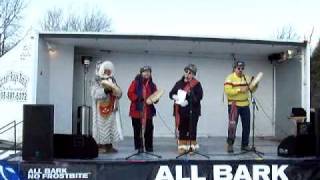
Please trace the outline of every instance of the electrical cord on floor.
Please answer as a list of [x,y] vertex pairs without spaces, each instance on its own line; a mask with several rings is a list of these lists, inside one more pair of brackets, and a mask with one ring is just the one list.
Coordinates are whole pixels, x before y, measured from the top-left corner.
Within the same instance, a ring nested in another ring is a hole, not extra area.
[[166,122],[165,122],[160,113],[157,109],[156,112],[160,120],[164,125],[170,132],[171,133],[174,135],[175,135],[175,131],[172,130]]

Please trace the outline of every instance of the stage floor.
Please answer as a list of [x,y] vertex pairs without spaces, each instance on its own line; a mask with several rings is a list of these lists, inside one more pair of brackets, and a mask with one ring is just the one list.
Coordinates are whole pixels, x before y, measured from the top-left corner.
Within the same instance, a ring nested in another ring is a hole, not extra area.
[[[254,160],[260,157],[251,152],[247,153],[241,154],[240,145],[241,140],[239,137],[236,141],[234,147],[234,153],[230,154],[226,152],[226,137],[211,137],[207,138],[203,137],[198,138],[198,142],[200,146],[199,153],[204,154],[208,156],[213,160],[237,160],[242,159],[247,160],[251,159]],[[159,155],[162,157],[161,160],[171,160],[175,159],[178,155],[176,141],[174,138],[154,138],[154,150],[153,154]],[[99,157],[95,160],[123,160],[130,155],[137,151],[134,151],[133,138],[127,136],[124,140],[119,143],[116,147],[119,151],[118,153],[108,154],[99,154]],[[263,159],[280,159],[277,155],[277,147],[279,142],[265,138],[256,138],[255,143],[257,150],[264,153]],[[146,154],[141,155],[133,157],[129,159],[136,160],[153,160],[158,159],[153,157]],[[195,155],[190,155],[181,157],[180,159],[194,159],[196,160],[207,159],[199,155],[193,154]]]
[[[199,153],[209,156],[210,160],[260,160],[262,159],[267,160],[290,159],[296,159],[294,158],[287,158],[281,157],[277,155],[277,149],[279,142],[270,138],[265,138],[257,137],[255,140],[255,144],[256,150],[264,153],[265,154],[261,157],[252,152],[242,153],[240,149],[241,138],[237,138],[234,145],[234,153],[226,153],[226,144],[225,137],[201,137],[197,139],[200,146]],[[130,160],[141,160],[145,161],[166,160],[175,160],[178,155],[176,141],[174,138],[166,138],[163,137],[159,138],[154,138],[154,150],[153,154],[159,155],[163,158],[159,159],[154,157],[147,154],[141,154],[130,158]],[[99,154],[98,158],[90,159],[54,159],[60,161],[64,161],[97,162],[120,161],[127,161],[125,158],[137,152],[134,150],[133,139],[132,137],[125,137],[123,141],[115,145],[116,149],[119,151],[116,153]],[[208,160],[204,157],[196,154],[192,155],[186,155],[179,158],[179,159],[202,160]],[[7,159],[13,161],[21,161],[21,156],[13,157]],[[305,159],[310,159],[308,158],[302,158]],[[310,157],[311,159],[314,157]]]

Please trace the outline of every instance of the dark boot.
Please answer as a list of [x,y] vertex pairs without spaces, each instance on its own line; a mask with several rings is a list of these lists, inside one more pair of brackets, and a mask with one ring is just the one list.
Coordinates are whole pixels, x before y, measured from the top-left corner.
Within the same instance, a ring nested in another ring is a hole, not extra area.
[[113,148],[112,144],[106,144],[105,147],[105,152],[108,153],[116,153],[119,151],[117,149]]
[[234,140],[228,138],[227,141],[227,143],[226,148],[228,153],[233,153],[234,151],[233,146]]
[[233,145],[232,144],[228,144],[227,142],[227,152],[229,153],[233,153],[234,152],[233,147]]
[[241,147],[241,151],[250,151],[252,149],[247,145],[242,145]]
[[143,153],[144,151],[145,150],[141,147],[139,148],[138,149],[138,153]]
[[145,149],[147,150],[145,151],[149,152],[153,152],[153,148],[151,147],[149,147]]
[[99,154],[105,153],[105,149],[104,145],[100,144],[98,144],[98,150]]

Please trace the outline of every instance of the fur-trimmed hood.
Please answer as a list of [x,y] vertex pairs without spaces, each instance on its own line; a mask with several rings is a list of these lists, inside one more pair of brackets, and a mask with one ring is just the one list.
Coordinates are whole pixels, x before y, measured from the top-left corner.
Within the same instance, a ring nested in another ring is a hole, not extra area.
[[[96,75],[100,77],[101,78],[107,78],[111,76],[111,77],[114,76],[115,72],[115,69],[113,63],[110,61],[105,61],[101,63],[97,68]],[[111,75],[109,76],[105,75],[104,72],[107,69],[111,71]]]

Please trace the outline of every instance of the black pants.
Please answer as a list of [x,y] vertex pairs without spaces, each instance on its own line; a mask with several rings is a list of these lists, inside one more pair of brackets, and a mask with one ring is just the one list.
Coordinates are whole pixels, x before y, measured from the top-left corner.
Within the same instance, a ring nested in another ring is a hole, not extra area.
[[[140,133],[142,133],[141,126],[141,119],[132,118],[132,124],[134,132],[134,145],[136,150],[143,147],[143,140]],[[152,150],[153,148],[153,130],[154,128],[152,119],[147,119],[146,122],[146,126],[144,135],[145,141],[145,149],[148,150]]]
[[[191,118],[191,123],[190,121],[190,117],[188,116],[180,116],[180,121],[179,128],[179,139],[182,140],[196,140],[197,134],[197,125],[199,117],[200,116],[196,115],[193,114]],[[190,133],[190,137],[189,139],[189,135]]]
[[[234,142],[236,135],[236,130],[238,122],[239,116],[240,114],[242,126],[242,141],[241,145],[244,146],[248,146],[249,144],[250,126],[250,110],[249,106],[246,106],[242,107],[237,107],[237,115],[235,120],[236,122],[235,126],[230,127],[230,123],[229,122],[228,135],[227,143],[230,144],[234,144]],[[231,110],[231,105],[229,105],[228,108],[228,113],[230,116]]]

